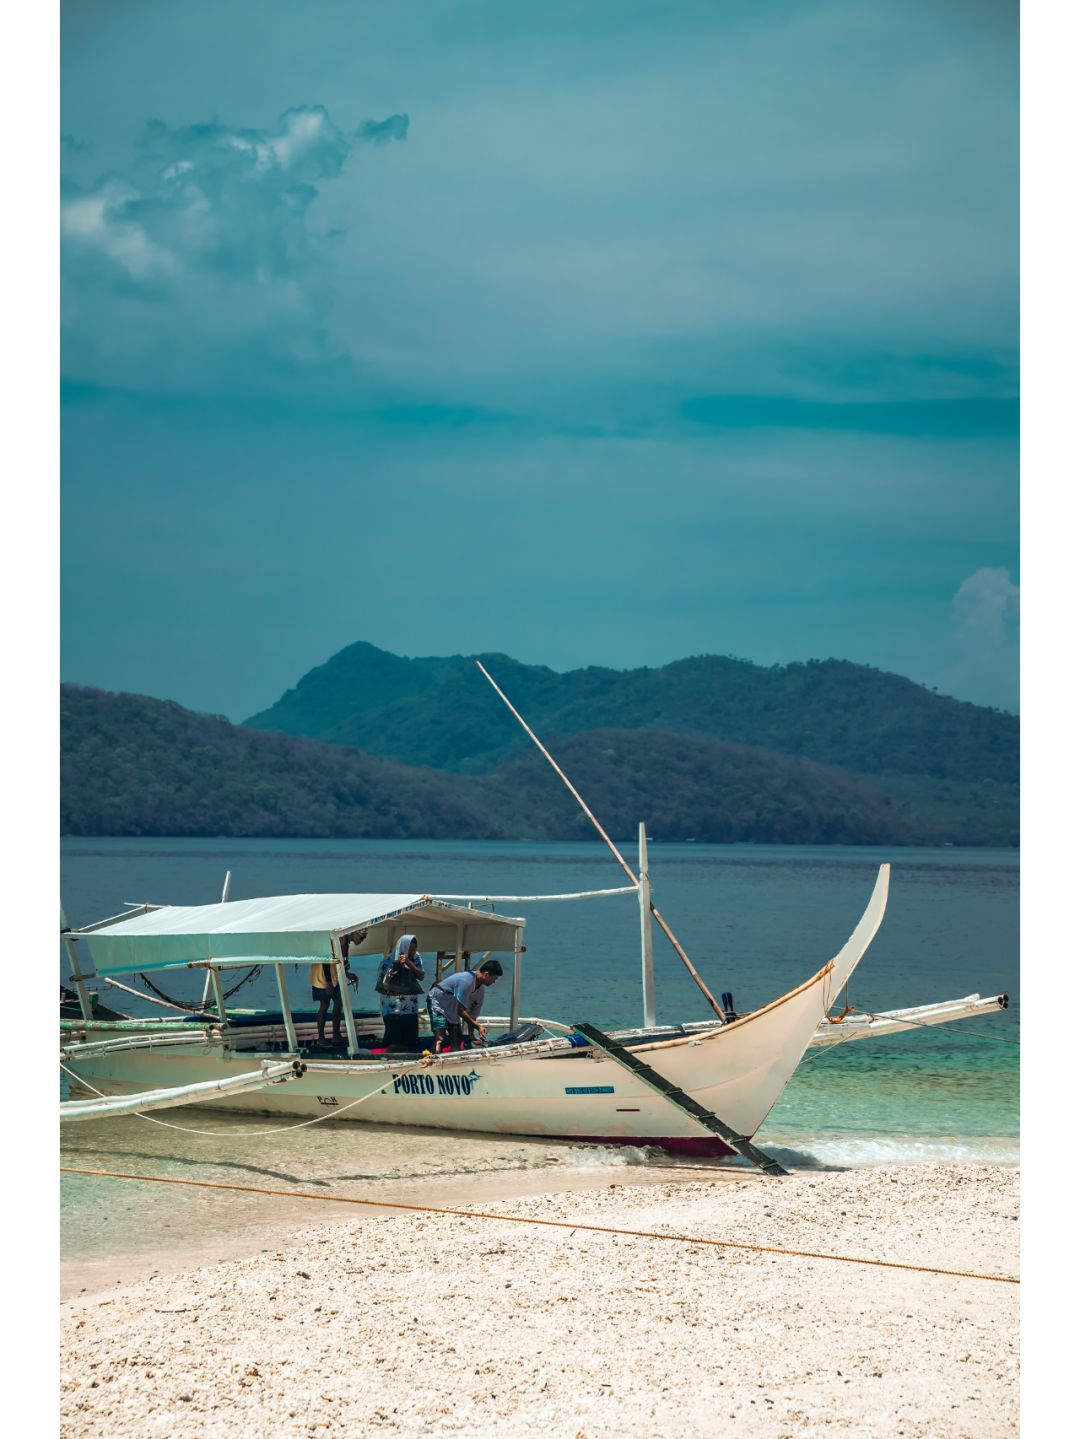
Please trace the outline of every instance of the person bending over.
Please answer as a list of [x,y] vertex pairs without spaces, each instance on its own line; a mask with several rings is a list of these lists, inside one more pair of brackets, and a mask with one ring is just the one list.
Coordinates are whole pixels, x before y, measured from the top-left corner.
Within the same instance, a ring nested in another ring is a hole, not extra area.
[[477,1018],[482,1007],[484,991],[504,973],[499,960],[484,960],[475,971],[463,971],[446,976],[430,989],[428,997],[428,1007],[436,1053],[461,1049],[463,1029],[468,1028],[470,1036],[484,1042],[486,1031]]

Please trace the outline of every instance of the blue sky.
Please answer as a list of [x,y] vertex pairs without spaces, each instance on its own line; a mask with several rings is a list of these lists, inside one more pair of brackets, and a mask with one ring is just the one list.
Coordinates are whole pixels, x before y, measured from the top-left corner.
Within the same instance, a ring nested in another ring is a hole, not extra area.
[[1015,709],[1018,695],[1018,287],[1016,6],[987,0],[821,3],[506,3],[196,3],[170,8],[104,0],[64,6],[62,74],[63,678],[148,693],[240,719],[269,703],[309,668],[357,638],[409,655],[498,650],[554,666],[658,664],[693,652],[732,653],[765,663],[834,655],[897,671],[962,697]]

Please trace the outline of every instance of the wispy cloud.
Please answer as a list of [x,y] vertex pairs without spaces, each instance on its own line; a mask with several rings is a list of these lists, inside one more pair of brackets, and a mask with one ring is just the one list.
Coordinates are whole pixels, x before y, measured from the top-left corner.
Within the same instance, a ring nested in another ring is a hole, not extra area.
[[698,423],[728,429],[781,428],[852,431],[865,433],[933,437],[1012,436],[1019,431],[1019,400],[1009,397],[956,398],[908,401],[835,403],[802,399],[790,396],[734,394],[703,396],[687,402],[681,409],[685,417]]
[[408,114],[401,113],[392,115],[381,121],[370,119],[363,121],[357,132],[357,137],[367,142],[383,146],[391,141],[403,141],[407,139],[410,121]]

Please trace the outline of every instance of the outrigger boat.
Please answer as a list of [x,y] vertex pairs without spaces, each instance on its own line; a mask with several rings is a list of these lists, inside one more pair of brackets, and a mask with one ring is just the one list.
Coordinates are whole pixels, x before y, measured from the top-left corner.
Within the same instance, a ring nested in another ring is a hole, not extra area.
[[[793,989],[748,1015],[736,1015],[729,994],[717,1004],[652,901],[644,824],[639,827],[639,872],[635,874],[527,725],[530,736],[563,778],[633,882],[620,889],[556,896],[442,896],[430,894],[299,894],[193,906],[139,906],[85,928],[64,931],[80,1017],[61,1020],[61,1061],[78,1097],[61,1105],[61,1118],[82,1119],[195,1103],[231,1111],[644,1146],[697,1155],[741,1155],[770,1174],[784,1171],[751,1141],[809,1048],[950,1021],[1005,1007],[1007,996],[965,999],[880,1015],[830,1014],[883,921],[891,867],[881,865],[865,913],[836,955]],[[640,907],[644,1025],[608,1034],[583,1021],[574,1025],[519,1014],[525,918],[476,908],[476,904],[600,898],[635,893]],[[436,977],[468,966],[470,955],[506,954],[510,962],[510,1014],[488,1022],[489,1042],[482,1047],[433,1055],[423,1035],[416,1050],[386,1050],[368,1023],[378,1016],[353,1013],[341,939],[365,930],[349,959],[388,957],[403,934],[416,935],[421,952],[437,954]],[[112,1019],[96,1015],[89,982],[193,969],[205,972],[208,1009],[178,1021]],[[290,965],[331,964],[337,972],[347,1039],[341,1054],[315,1048],[312,1017],[293,1014],[286,982]],[[715,1012],[714,1020],[663,1025],[656,1023],[651,945],[654,920],[667,935]],[[278,1012],[228,1010],[223,977],[265,965],[277,976]]]
[[[525,920],[426,895],[308,894],[193,906],[144,907],[64,936],[78,958],[75,983],[84,990],[90,978],[196,969],[207,972],[216,997],[214,1023],[205,1015],[128,1030],[120,1022],[87,1018],[65,1021],[60,1058],[77,1091],[93,1096],[62,1107],[71,1119],[194,1103],[236,1111],[648,1146],[689,1154],[743,1155],[766,1168],[771,1164],[750,1142],[810,1046],[941,1022],[1001,1007],[1005,998],[964,1000],[881,1016],[852,1016],[831,1027],[827,1017],[881,924],[888,896],[890,866],[882,864],[866,910],[848,941],[830,961],[794,989],[751,1014],[676,1026],[655,1023],[613,1034],[545,1019],[521,1019],[519,1007]],[[489,1045],[445,1054],[386,1050],[352,1008],[341,953],[341,936],[367,929],[349,957],[385,957],[403,933],[416,934],[422,951],[439,953],[446,971],[464,966],[466,953],[506,953],[511,959],[510,1015],[491,1024]],[[347,1037],[344,1054],[325,1054],[314,1048],[311,1020],[292,1015],[286,977],[290,965],[329,962],[338,968]],[[222,976],[256,964],[274,968],[281,1011],[230,1013],[222,996]]]

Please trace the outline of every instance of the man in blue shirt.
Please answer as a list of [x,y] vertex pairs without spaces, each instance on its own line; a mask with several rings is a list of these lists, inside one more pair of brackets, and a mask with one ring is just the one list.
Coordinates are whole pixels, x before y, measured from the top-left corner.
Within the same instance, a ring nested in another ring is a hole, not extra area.
[[428,1007],[436,1053],[462,1048],[463,1027],[468,1025],[471,1037],[477,1037],[482,1043],[486,1036],[486,1031],[477,1021],[482,1006],[484,990],[503,974],[503,968],[498,960],[484,960],[475,971],[464,971],[447,975],[430,989],[428,996]]

